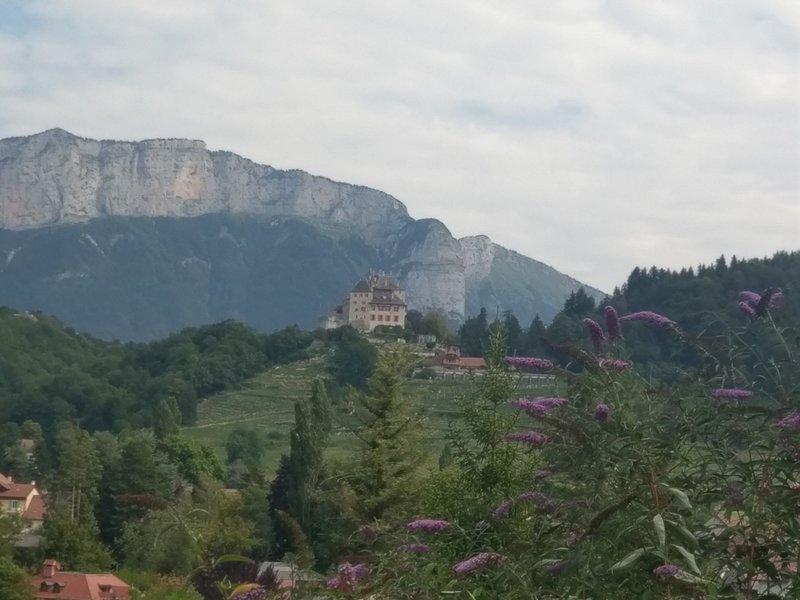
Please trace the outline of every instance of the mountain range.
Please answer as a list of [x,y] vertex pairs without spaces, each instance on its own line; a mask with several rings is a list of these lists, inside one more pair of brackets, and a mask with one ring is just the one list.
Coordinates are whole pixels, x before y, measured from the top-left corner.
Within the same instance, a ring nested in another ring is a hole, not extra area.
[[298,170],[278,170],[226,151],[208,151],[202,140],[162,139],[128,142],[84,139],[57,128],[34,135],[0,140],[0,305],[52,313],[74,328],[108,339],[145,340],[162,336],[183,327],[233,318],[267,331],[290,323],[313,328],[318,318],[336,305],[363,274],[372,269],[397,276],[406,290],[410,308],[441,311],[455,321],[486,307],[491,311],[512,310],[523,324],[539,314],[546,322],[560,310],[567,295],[581,287],[599,299],[603,294],[540,262],[494,244],[486,235],[456,239],[442,222],[434,219],[413,219],[400,201],[378,190],[337,182]]

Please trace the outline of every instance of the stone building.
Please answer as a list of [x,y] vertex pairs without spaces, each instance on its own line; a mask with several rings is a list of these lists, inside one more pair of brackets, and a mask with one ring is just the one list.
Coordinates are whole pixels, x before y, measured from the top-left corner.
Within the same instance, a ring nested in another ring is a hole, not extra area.
[[405,292],[396,279],[377,272],[371,272],[356,284],[341,305],[336,307],[332,313],[322,319],[321,326],[328,329],[348,324],[359,330],[370,332],[380,325],[404,327],[407,309]]

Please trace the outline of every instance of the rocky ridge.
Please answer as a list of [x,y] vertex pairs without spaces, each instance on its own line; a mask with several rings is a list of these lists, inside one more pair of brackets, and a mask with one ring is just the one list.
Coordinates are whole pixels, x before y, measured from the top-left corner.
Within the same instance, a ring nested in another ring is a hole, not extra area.
[[[438,309],[455,318],[474,313],[474,304],[488,301],[513,310],[524,321],[537,312],[548,319],[560,308],[564,298],[581,284],[536,261],[497,246],[483,235],[456,240],[444,224],[434,219],[412,220],[402,202],[378,190],[333,181],[297,170],[284,171],[256,163],[230,152],[209,151],[201,140],[159,139],[136,142],[102,141],[80,138],[58,128],[35,135],[0,140],[0,232],[4,231],[8,246],[0,249],[0,274],[4,257],[7,264],[34,250],[35,236],[24,236],[23,232],[56,226],[74,227],[109,218],[183,219],[212,215],[252,218],[267,227],[279,225],[289,218],[307,222],[327,241],[359,239],[364,246],[359,252],[343,251],[342,260],[358,269],[367,256],[369,265],[398,275],[406,289],[410,305],[421,310]],[[89,281],[94,274],[83,265],[62,266],[58,274],[80,272]],[[190,265],[208,257],[177,256],[167,259]],[[517,298],[520,287],[534,292],[535,300]],[[293,235],[308,235],[310,230],[295,227],[288,230]],[[263,229],[262,234],[278,244],[280,239]],[[63,258],[42,256],[39,260],[60,262]],[[536,271],[538,283],[528,275]],[[240,281],[247,281],[245,267]],[[22,297],[36,296],[28,290]]]

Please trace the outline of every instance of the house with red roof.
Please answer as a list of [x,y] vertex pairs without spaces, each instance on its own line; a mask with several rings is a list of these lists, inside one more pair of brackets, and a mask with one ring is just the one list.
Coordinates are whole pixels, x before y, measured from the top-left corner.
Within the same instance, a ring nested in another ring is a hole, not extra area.
[[41,527],[46,513],[46,507],[42,497],[34,482],[28,483],[16,483],[10,477],[0,474],[0,511],[14,513],[20,516],[24,525],[24,534],[33,534]]
[[35,599],[44,600],[130,600],[131,596],[130,586],[113,574],[90,574],[61,571],[61,566],[58,561],[51,559],[45,561],[41,573],[33,578],[34,593]]
[[449,346],[440,358],[442,366],[445,370],[468,371],[482,370],[486,368],[486,363],[484,358],[480,357],[470,357],[462,356],[459,348],[455,346]]

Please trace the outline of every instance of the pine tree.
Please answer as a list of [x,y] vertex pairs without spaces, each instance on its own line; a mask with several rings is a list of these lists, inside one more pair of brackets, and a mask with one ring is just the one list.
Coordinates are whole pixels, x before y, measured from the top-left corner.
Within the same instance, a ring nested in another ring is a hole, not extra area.
[[415,414],[413,402],[402,394],[401,387],[412,364],[411,356],[404,349],[389,349],[381,353],[374,373],[369,381],[367,391],[356,396],[356,416],[361,426],[354,432],[361,443],[361,448],[358,469],[348,481],[348,485],[355,494],[357,517],[366,522],[390,516],[404,505],[414,493],[418,468],[423,459],[419,441],[420,429],[420,418]]

